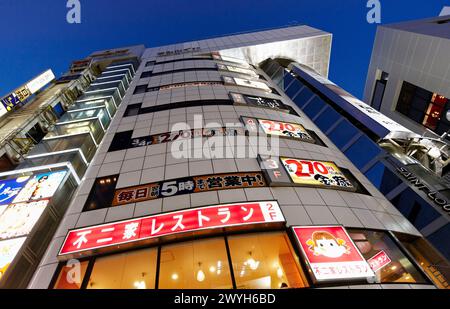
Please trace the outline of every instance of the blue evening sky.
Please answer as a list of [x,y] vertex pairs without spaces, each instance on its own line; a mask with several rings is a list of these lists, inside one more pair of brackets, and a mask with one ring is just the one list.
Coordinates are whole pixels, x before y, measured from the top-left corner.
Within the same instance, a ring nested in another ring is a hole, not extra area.
[[[2,46],[0,50],[0,97],[50,67],[58,77],[65,72],[72,60],[83,58],[93,51],[136,44],[144,44],[148,47],[193,40],[233,33],[282,26],[294,22],[305,24],[333,33],[332,53],[330,68],[330,79],[358,97],[362,96],[376,28],[376,24],[368,24],[366,20],[367,11],[365,0],[207,0],[81,0],[82,24],[67,24],[66,19],[66,0],[0,0],[0,30]],[[450,5],[450,0],[380,0],[382,5],[382,24],[429,17],[438,15],[444,5]]]

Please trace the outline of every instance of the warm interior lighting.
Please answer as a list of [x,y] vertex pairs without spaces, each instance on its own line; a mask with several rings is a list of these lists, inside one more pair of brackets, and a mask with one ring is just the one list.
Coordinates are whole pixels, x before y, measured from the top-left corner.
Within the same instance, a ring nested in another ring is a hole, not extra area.
[[171,279],[174,280],[178,280],[179,277],[177,273],[173,273],[171,276]]
[[198,280],[196,281],[203,282],[205,279],[205,274],[201,268],[201,262],[199,262],[198,265],[199,265],[199,269],[197,273],[196,279]]
[[212,273],[216,272],[216,267],[214,266],[210,266],[209,271]]
[[283,276],[283,272],[280,266],[279,268],[278,266],[277,271],[277,276],[278,278],[282,278]]
[[[142,281],[135,281],[134,283],[134,287],[137,289],[146,289],[146,284],[144,280],[140,280]],[[146,274],[144,271],[142,274],[142,278],[144,278]]]
[[250,267],[251,270],[256,270],[259,266],[260,262],[255,260],[252,256],[252,252],[250,250],[249,254],[250,256],[244,264]]

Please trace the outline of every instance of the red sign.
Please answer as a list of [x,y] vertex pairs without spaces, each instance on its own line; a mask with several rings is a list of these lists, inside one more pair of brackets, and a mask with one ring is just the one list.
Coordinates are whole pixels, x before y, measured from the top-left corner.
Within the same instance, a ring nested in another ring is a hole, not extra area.
[[216,228],[259,223],[285,222],[283,215],[277,202],[273,201],[265,202],[252,202],[233,204],[218,205],[178,211],[107,224],[78,229],[70,231],[66,237],[59,254],[60,255],[70,254],[87,250],[100,248],[138,241],[142,240],[185,232]]
[[293,227],[293,229],[301,248],[309,264],[314,275],[317,280],[326,280],[373,277],[374,275],[370,267],[353,242],[346,231],[343,226],[314,226],[310,227]]
[[373,271],[376,272],[387,265],[391,262],[391,260],[387,254],[382,250],[381,251],[371,258],[367,260]]

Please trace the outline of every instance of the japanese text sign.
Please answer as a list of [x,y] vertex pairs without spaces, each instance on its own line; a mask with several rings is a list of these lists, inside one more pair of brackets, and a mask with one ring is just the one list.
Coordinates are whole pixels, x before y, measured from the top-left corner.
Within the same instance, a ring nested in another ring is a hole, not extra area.
[[178,211],[150,216],[102,225],[78,229],[70,231],[66,237],[59,254],[60,255],[70,254],[87,250],[134,242],[157,237],[201,230],[251,224],[266,223],[285,222],[283,215],[277,202],[273,201],[266,201],[262,202],[253,202],[218,205]]
[[307,260],[316,279],[323,280],[362,278],[373,277],[374,274],[370,266],[366,261],[357,248],[346,231],[343,226],[311,226],[307,227],[293,227],[294,233]]
[[307,185],[321,187],[331,187],[348,190],[354,190],[356,189],[350,181],[338,167],[332,162],[317,161],[302,159],[286,158],[282,157],[281,160],[286,170],[294,183],[303,185]]
[[390,263],[391,263],[391,260],[387,254],[382,250],[369,259],[367,261],[371,267],[374,272],[376,272]]
[[115,206],[131,203],[178,195],[226,189],[248,188],[259,187],[265,187],[266,183],[262,173],[256,172],[251,172],[247,173],[233,173],[199,176],[187,177],[142,185],[128,188],[116,189],[112,205]]

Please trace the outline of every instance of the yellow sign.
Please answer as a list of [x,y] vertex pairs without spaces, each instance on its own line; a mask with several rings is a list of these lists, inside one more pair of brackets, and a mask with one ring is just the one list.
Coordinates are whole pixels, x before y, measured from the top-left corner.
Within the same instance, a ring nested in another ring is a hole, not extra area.
[[305,185],[328,188],[337,188],[349,190],[354,190],[355,188],[351,182],[333,162],[316,161],[303,159],[286,158],[282,157],[281,161],[284,167],[290,176],[293,182],[297,184]]

